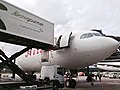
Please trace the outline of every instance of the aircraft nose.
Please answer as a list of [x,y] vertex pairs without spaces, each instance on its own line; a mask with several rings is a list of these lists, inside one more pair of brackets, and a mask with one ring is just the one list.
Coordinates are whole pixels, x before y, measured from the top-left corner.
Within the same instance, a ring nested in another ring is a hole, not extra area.
[[103,51],[105,51],[105,54],[109,54],[107,55],[112,54],[115,52],[116,52],[117,48],[118,50],[119,44],[117,40],[116,42],[116,40],[109,37],[105,37],[105,38],[102,42],[103,45],[102,46]]
[[118,41],[115,40],[111,38],[107,38],[110,39],[107,44],[108,44],[110,48],[116,51],[118,49],[119,45]]

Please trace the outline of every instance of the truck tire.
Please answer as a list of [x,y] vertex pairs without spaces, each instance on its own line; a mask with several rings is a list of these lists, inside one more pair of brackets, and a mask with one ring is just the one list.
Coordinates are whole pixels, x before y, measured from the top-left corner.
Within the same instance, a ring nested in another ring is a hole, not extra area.
[[53,85],[53,90],[59,90],[59,89],[58,85],[54,84],[56,85]]
[[75,88],[76,84],[76,81],[73,79],[69,79],[65,81],[65,83],[66,87],[71,88]]
[[66,80],[65,82],[65,86],[68,87],[70,86],[70,84],[69,80]]
[[54,82],[53,80],[53,90],[59,90],[59,85],[60,85],[59,81],[55,80]]
[[45,77],[44,79],[44,83],[47,84],[51,83],[50,82],[50,78],[49,77]]
[[30,79],[35,80],[36,80],[36,77],[38,76],[34,75],[27,75]]
[[72,81],[71,88],[75,88],[76,84],[76,82],[73,78]]

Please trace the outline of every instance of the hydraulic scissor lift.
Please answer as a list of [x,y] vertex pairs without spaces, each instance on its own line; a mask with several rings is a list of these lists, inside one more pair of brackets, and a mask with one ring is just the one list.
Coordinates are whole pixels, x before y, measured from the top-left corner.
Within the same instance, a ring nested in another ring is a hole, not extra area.
[[[27,82],[22,85],[37,85],[39,87],[43,85],[43,82],[41,81],[34,81],[36,80],[29,78],[31,77],[28,77],[26,73],[17,66],[13,61],[14,60],[19,56],[21,55],[30,49],[32,48],[28,47],[26,48],[25,48],[22,50],[14,54],[10,57],[7,57],[3,51],[1,49],[0,52],[0,59],[2,62],[0,64],[0,69],[1,69],[5,66],[7,66],[15,73],[25,81]],[[6,86],[6,84],[0,84],[0,86]],[[7,83],[8,87],[12,85],[10,84],[11,85],[8,84]],[[48,88],[50,88],[49,86]]]

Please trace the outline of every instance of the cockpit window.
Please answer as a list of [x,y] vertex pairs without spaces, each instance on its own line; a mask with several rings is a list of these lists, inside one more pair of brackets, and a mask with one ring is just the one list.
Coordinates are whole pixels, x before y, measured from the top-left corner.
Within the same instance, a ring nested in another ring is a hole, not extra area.
[[87,38],[93,37],[93,34],[92,33],[88,33]]
[[83,34],[80,38],[81,39],[89,38],[95,36],[103,36],[99,33],[87,33]]
[[81,39],[93,37],[93,34],[91,33],[85,33],[87,34],[83,34],[80,38]]
[[93,33],[95,37],[96,36],[103,36],[99,33]]
[[87,33],[85,34],[84,34],[79,38],[82,39],[83,39],[87,37]]

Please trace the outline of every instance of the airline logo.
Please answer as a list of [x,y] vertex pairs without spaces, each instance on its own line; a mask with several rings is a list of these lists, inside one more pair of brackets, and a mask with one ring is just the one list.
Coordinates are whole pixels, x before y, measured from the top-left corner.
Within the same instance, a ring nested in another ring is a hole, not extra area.
[[[0,19],[0,29],[6,30],[6,27],[3,21]],[[5,7],[6,6],[0,3],[0,10],[7,11],[9,10]]]
[[41,49],[37,49],[33,48],[29,50],[28,50],[25,55],[26,58],[30,56],[37,55],[37,54],[41,54],[42,52],[42,50]]

